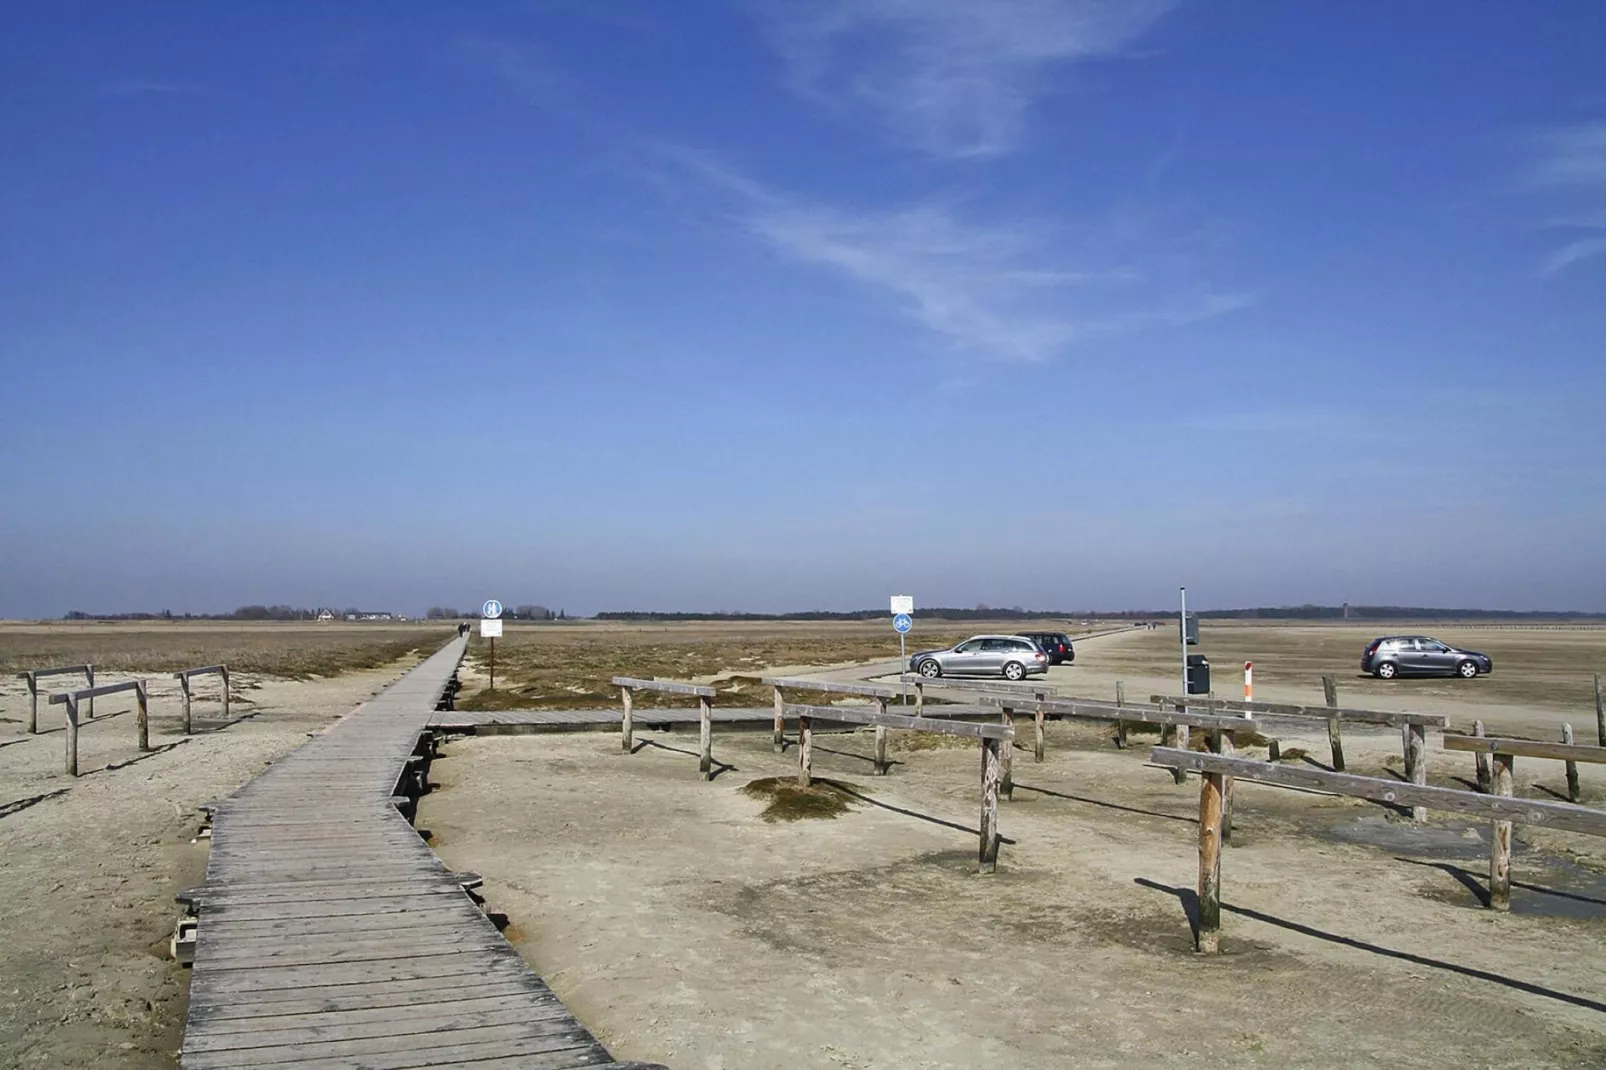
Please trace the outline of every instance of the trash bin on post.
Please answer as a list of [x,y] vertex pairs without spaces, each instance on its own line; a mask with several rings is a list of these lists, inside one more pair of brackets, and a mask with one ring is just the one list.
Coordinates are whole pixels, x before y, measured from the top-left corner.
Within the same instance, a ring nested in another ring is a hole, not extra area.
[[1205,655],[1196,654],[1186,656],[1186,675],[1187,695],[1198,695],[1209,694],[1211,689],[1210,674],[1210,663]]

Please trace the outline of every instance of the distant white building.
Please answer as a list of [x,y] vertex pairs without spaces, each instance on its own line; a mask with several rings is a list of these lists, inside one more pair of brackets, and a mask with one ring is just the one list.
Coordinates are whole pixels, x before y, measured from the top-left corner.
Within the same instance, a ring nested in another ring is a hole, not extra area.
[[320,622],[331,621],[335,620],[335,616],[329,609],[321,609],[315,618]]

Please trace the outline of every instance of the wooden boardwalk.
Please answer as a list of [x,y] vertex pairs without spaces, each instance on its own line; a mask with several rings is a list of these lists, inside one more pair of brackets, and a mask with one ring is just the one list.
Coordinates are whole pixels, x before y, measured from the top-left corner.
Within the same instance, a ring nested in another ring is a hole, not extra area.
[[511,947],[391,801],[467,642],[458,638],[326,732],[273,766],[215,809],[205,884],[190,892],[199,920],[181,1065],[186,1070],[269,1066],[377,1070],[466,1065],[481,1070],[640,1066],[616,1063]]

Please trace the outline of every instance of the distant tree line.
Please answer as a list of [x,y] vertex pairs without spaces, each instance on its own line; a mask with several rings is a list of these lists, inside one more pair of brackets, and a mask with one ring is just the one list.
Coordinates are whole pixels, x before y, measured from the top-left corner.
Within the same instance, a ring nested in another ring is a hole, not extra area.
[[[1077,611],[989,607],[981,604],[973,608],[938,607],[917,609],[917,617],[942,620],[1035,620],[1052,619],[1149,620],[1175,618],[1177,610],[1083,610]],[[788,613],[606,611],[596,614],[598,620],[627,621],[862,621],[886,619],[889,615],[886,609],[847,611],[808,611]],[[1353,605],[1347,608],[1348,618],[1373,620],[1406,619],[1533,619],[1603,620],[1606,614],[1571,611],[1532,611]],[[1306,605],[1289,607],[1262,607],[1197,611],[1196,616],[1208,619],[1341,620],[1347,618],[1345,606]]]
[[[526,604],[504,610],[502,619],[512,620],[543,621],[568,620],[573,618],[569,617],[563,609],[553,611],[542,606]],[[448,620],[479,619],[479,612],[463,613],[456,608],[442,607],[430,607],[426,612],[426,619],[435,620]]]
[[[79,610],[70,611],[62,617],[66,620],[104,620],[108,621],[129,620],[258,620],[284,621],[316,619],[317,611],[283,605],[266,606],[260,605],[241,606],[230,613],[211,614],[175,613],[170,610],[151,612],[91,613]],[[354,609],[341,612],[357,613]]]

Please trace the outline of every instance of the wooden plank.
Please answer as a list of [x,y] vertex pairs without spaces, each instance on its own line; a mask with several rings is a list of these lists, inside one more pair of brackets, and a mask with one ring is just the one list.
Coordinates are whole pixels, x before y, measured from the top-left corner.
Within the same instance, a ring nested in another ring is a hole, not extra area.
[[945,676],[930,678],[914,673],[900,674],[900,682],[930,688],[984,692],[1003,692],[1026,696],[1047,698],[1055,696],[1055,688],[1045,683],[1017,682],[1004,680]]
[[1007,739],[1013,737],[1013,730],[1000,724],[970,723],[888,713],[883,714],[867,709],[856,709],[849,707],[820,707],[788,703],[784,708],[789,716],[863,725],[884,725],[890,728],[908,729],[975,738]]
[[899,689],[870,683],[832,681],[793,677],[772,678],[763,676],[760,681],[778,689],[784,688],[810,690],[885,699],[897,698],[901,693]]
[[[1565,764],[1565,769],[1568,798],[1570,802],[1577,803],[1581,796],[1578,770],[1576,760],[1568,759]],[[1572,726],[1568,724],[1563,724],[1563,745],[1573,746],[1574,736]]]
[[614,677],[611,682],[615,686],[708,698],[717,697],[714,687],[677,681],[655,680],[648,680],[625,677]]
[[1040,709],[1048,716],[1109,722],[1122,721],[1200,727],[1233,731],[1255,729],[1254,721],[1242,717],[1160,708],[1117,706],[1097,701],[1067,698],[1038,701],[988,696],[983,696],[980,701],[985,704],[1032,712]]
[[107,684],[81,689],[71,692],[62,692],[52,693],[49,698],[49,704],[62,704],[72,700],[91,700],[96,697],[142,689],[145,685],[144,680],[130,680],[111,684]]
[[1443,740],[1444,750],[1492,754],[1504,753],[1516,756],[1552,759],[1590,764],[1606,764],[1606,748],[1508,737],[1494,737],[1445,733]]
[[1200,953],[1213,954],[1219,951],[1220,909],[1220,863],[1226,778],[1221,772],[1205,772],[1201,777],[1200,810],[1198,838],[1198,929],[1196,947]]
[[89,664],[53,667],[25,671],[17,674],[18,680],[36,679],[42,677],[67,674],[78,675],[88,675],[92,672],[92,668]]
[[1448,723],[1445,715],[1307,706],[1299,704],[1252,702],[1194,696],[1187,697],[1152,695],[1151,702],[1173,705],[1185,702],[1189,706],[1221,711],[1276,716],[1328,719],[1335,718],[1347,722],[1393,726],[1416,725],[1442,728]]
[[[314,1067],[324,1060],[341,1059],[369,1068],[388,1066],[437,1066],[470,1060],[479,1041],[522,1042],[530,1052],[583,1050],[600,1046],[571,1019],[558,1023],[539,1021],[457,1027],[449,1022],[422,1018],[407,1030],[376,1036],[363,1035],[369,1030],[354,1030],[355,1035],[343,1037],[341,1030],[303,1031],[301,1037],[272,1046],[261,1045],[234,1049],[205,1049],[192,1053],[200,1066],[245,1068],[286,1065]],[[186,1040],[184,1066],[193,1065]],[[385,1056],[399,1056],[403,1062],[385,1062]],[[417,1061],[428,1052],[432,1061]]]
[[1567,803],[1482,795],[1467,791],[1283,765],[1168,748],[1155,748],[1149,757],[1152,764],[1194,772],[1216,772],[1246,780],[1331,793],[1400,805],[1418,805],[1479,817],[1552,827],[1591,835],[1606,836],[1606,812]]
[[185,680],[195,676],[227,673],[227,668],[222,665],[214,665],[181,670],[173,673],[174,679]]

